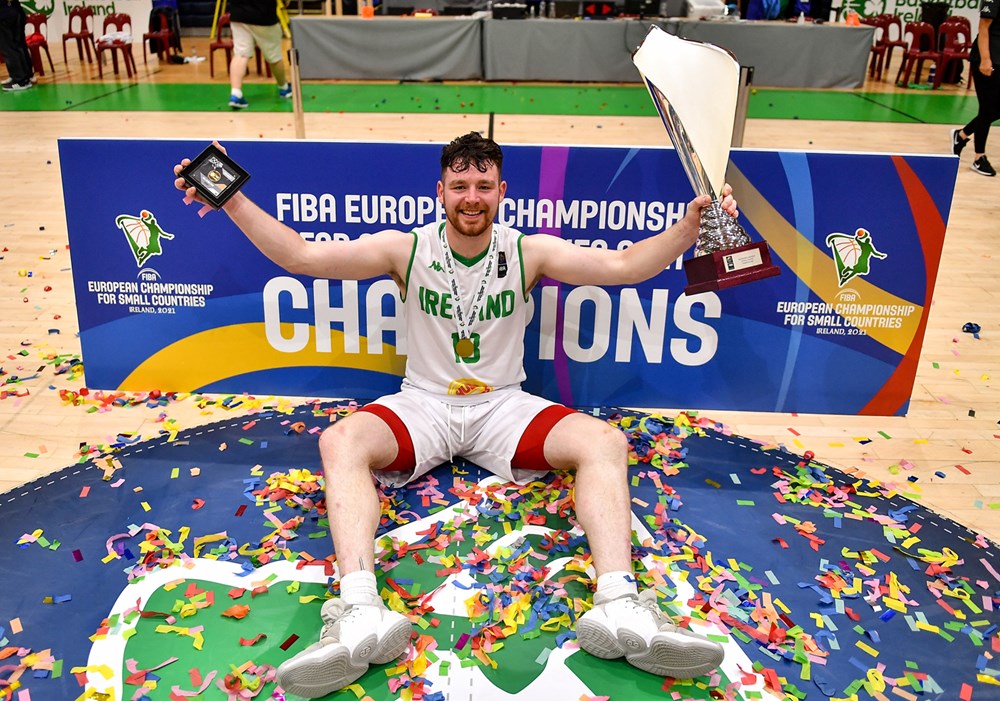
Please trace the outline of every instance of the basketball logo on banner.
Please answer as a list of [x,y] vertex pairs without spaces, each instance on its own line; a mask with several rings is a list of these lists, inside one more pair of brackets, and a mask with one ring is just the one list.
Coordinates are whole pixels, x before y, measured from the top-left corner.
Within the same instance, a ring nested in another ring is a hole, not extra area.
[[871,233],[863,228],[858,228],[854,235],[839,233],[832,233],[826,237],[826,244],[833,252],[837,270],[838,282],[840,287],[857,276],[867,276],[870,271],[870,260],[873,256],[878,259],[886,259],[887,255],[877,250],[871,240]]
[[161,239],[171,240],[175,237],[160,228],[154,215],[147,210],[142,210],[139,217],[131,215],[121,215],[116,218],[116,224],[125,235],[127,239],[138,267],[142,268],[148,258],[162,254]]

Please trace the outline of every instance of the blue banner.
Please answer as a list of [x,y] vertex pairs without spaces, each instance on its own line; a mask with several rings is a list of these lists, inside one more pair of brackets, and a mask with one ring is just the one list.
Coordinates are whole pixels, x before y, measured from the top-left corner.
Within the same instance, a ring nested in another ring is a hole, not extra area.
[[[632,406],[890,415],[906,413],[934,286],[958,165],[956,157],[759,151],[733,151],[728,173],[741,208],[741,222],[754,240],[766,239],[782,275],[727,290],[687,296],[680,261],[644,284],[620,287],[572,287],[545,280],[533,293],[534,313],[526,331],[526,389],[573,406]],[[405,361],[406,333],[397,314],[398,289],[388,278],[356,283],[293,277],[264,258],[222,212],[199,218],[172,185],[172,166],[204,149],[205,142],[61,139],[59,148],[86,381],[93,388],[371,398],[398,389]],[[243,191],[307,240],[352,239],[386,228],[410,229],[440,217],[435,191],[441,146],[433,144],[255,141],[226,143],[231,156],[253,175]],[[658,232],[681,217],[693,193],[675,153],[669,148],[506,146],[503,176],[509,186],[498,219],[525,232],[558,235],[582,246],[621,248]],[[93,177],[97,163],[115,163],[112,180]]]

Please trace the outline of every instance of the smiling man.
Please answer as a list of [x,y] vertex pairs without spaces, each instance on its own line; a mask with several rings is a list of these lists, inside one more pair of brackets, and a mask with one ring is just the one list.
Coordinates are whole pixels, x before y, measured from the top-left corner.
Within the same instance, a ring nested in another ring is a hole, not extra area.
[[[307,242],[238,192],[222,208],[264,255],[291,273],[351,281],[389,274],[400,288],[410,350],[401,391],[380,398],[324,430],[319,443],[325,478],[328,516],[341,579],[341,598],[324,602],[319,641],[279,666],[278,682],[288,693],[317,698],[353,683],[373,664],[386,664],[406,652],[411,634],[410,619],[383,606],[375,585],[374,540],[381,510],[373,477],[386,485],[401,486],[459,455],[507,480],[523,484],[556,469],[575,471],[575,514],[587,537],[597,577],[593,608],[578,619],[577,638],[584,651],[605,659],[624,657],[634,666],[656,675],[686,678],[708,673],[723,660],[723,646],[672,624],[658,607],[654,591],[638,592],[631,568],[631,516],[627,472],[627,442],[623,433],[596,418],[522,391],[524,340],[531,290],[544,276],[571,285],[617,285],[638,283],[659,273],[696,242],[701,210],[711,203],[706,195],[693,200],[679,223],[622,251],[578,247],[557,237],[542,234],[528,235],[494,221],[507,187],[502,175],[503,153],[497,143],[471,132],[443,147],[437,195],[445,210],[446,219],[407,232],[388,230],[352,241]],[[728,185],[721,205],[733,216],[738,213]],[[174,185],[197,200],[197,193],[178,176]],[[186,159],[173,170],[177,176]]]

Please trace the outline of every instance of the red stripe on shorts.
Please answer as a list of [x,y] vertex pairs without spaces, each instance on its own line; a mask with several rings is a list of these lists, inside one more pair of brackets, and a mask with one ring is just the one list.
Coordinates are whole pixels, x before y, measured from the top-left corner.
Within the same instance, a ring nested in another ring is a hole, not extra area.
[[513,468],[537,471],[548,471],[556,469],[544,458],[544,443],[552,428],[564,417],[577,412],[573,409],[560,405],[551,405],[544,409],[535,416],[526,428],[520,439],[511,462]]
[[391,471],[412,471],[415,466],[415,453],[410,433],[399,417],[391,410],[381,405],[375,404],[368,404],[357,410],[371,413],[383,420],[390,429],[397,442],[397,456],[393,462],[381,469]]

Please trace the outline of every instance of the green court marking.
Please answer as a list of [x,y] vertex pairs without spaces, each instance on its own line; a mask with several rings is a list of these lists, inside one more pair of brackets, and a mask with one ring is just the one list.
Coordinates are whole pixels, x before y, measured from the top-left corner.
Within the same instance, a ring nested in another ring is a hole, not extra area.
[[[642,85],[580,85],[405,83],[307,83],[303,84],[304,108],[306,112],[463,114],[601,116],[613,117],[656,116],[652,102]],[[964,123],[974,115],[978,105],[972,92],[942,94],[917,91],[896,94],[846,91],[752,89],[747,117],[757,119],[788,119],[947,124]],[[226,84],[156,84],[124,83],[42,84],[29,91],[5,94],[0,99],[0,111],[138,111],[233,112],[228,106],[228,92]],[[279,98],[274,84],[250,81],[243,89],[251,112],[292,112],[292,101]]]

